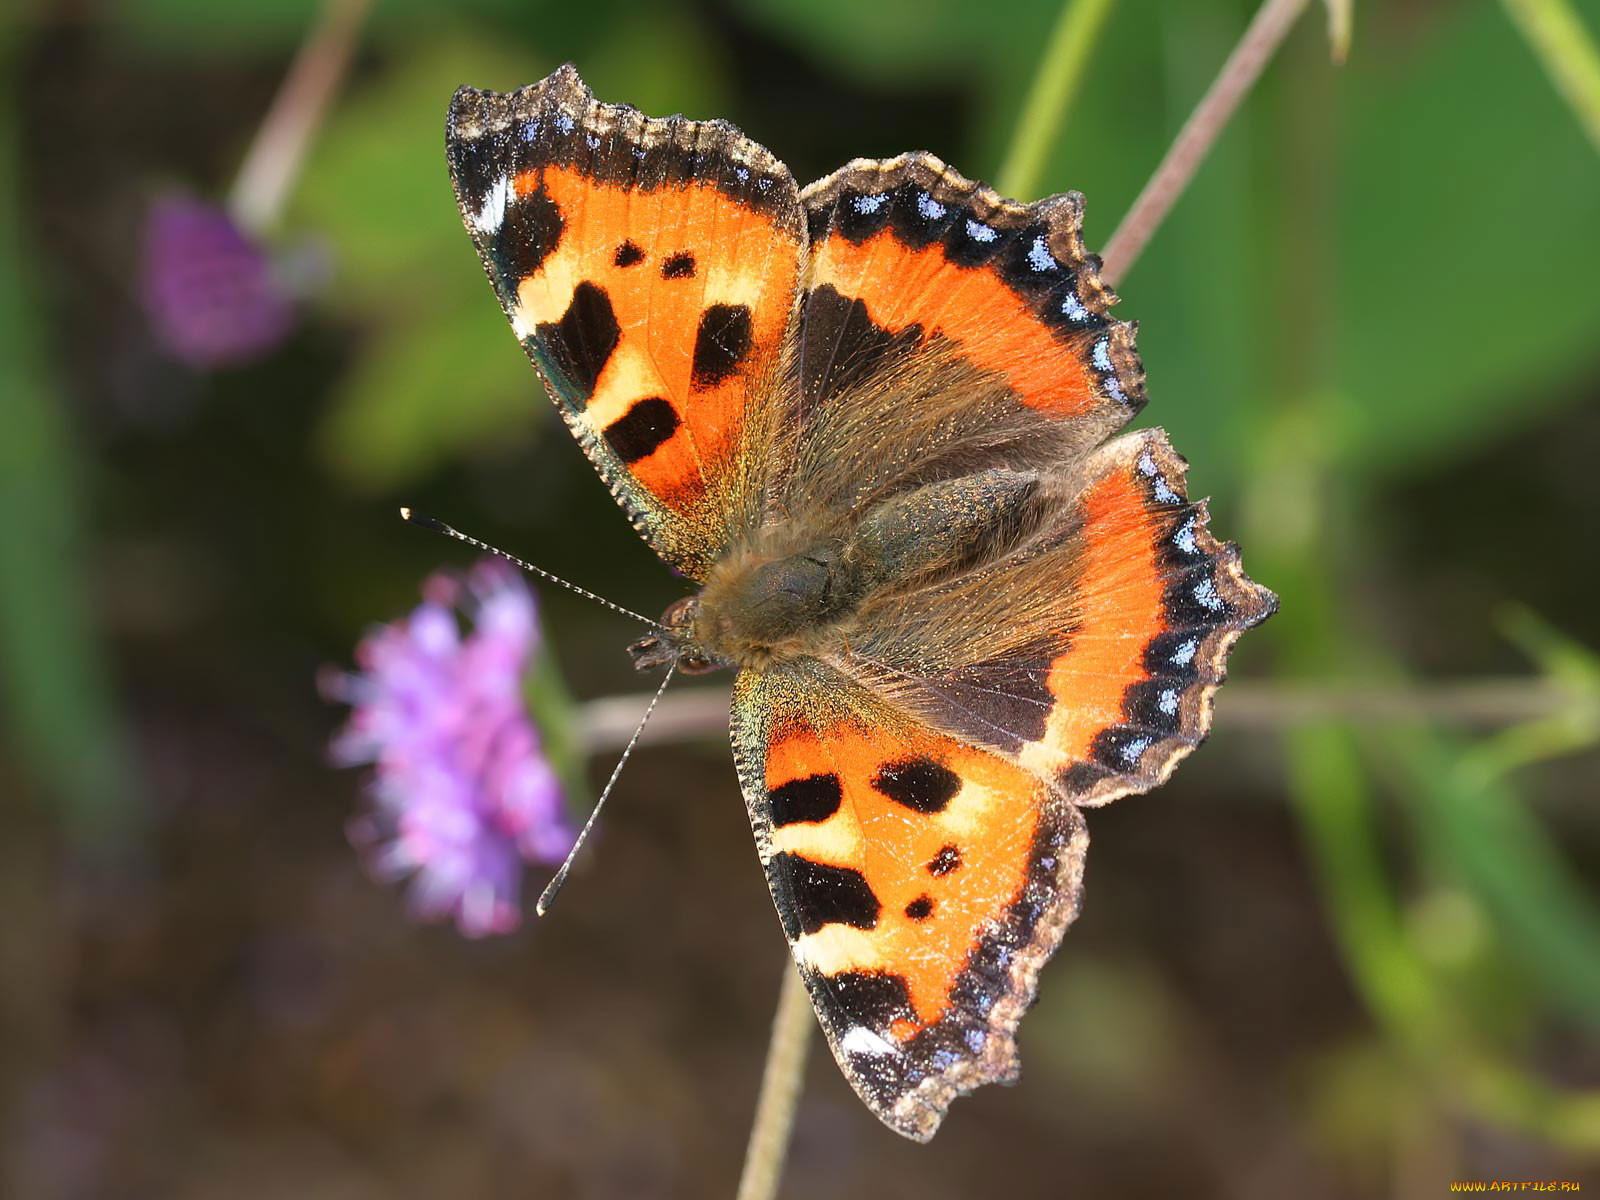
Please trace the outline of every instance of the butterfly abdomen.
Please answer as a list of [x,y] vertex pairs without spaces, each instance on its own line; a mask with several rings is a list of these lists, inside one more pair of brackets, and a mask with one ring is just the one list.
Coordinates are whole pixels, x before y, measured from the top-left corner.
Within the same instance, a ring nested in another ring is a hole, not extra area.
[[998,468],[924,485],[876,504],[844,532],[808,539],[789,526],[768,530],[761,539],[766,547],[800,544],[802,548],[789,554],[759,548],[737,550],[715,565],[699,598],[693,634],[708,658],[740,666],[763,668],[785,658],[825,655],[845,647],[857,613],[870,599],[968,568],[1013,546],[1032,525],[1040,483],[1037,473]]

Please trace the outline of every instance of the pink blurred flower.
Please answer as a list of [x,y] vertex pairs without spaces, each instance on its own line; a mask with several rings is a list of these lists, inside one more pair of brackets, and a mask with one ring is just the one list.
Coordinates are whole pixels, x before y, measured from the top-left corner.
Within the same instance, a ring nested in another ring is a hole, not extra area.
[[223,209],[187,195],[168,195],[153,202],[145,226],[141,286],[142,304],[155,334],[169,352],[192,367],[203,370],[239,364],[258,358],[277,347],[287,336],[295,319],[288,291],[265,251],[239,228]]
[[370,809],[351,822],[349,836],[381,879],[409,878],[412,911],[425,920],[453,916],[461,932],[471,937],[510,931],[519,924],[523,864],[560,862],[575,836],[562,811],[560,788],[522,701],[522,678],[539,639],[533,593],[510,566],[493,559],[482,561],[465,576],[437,573],[423,585],[424,602],[407,617],[372,631],[356,648],[357,673],[328,673],[321,682],[326,696],[352,705],[350,719],[331,744],[332,755],[339,765],[375,764]]

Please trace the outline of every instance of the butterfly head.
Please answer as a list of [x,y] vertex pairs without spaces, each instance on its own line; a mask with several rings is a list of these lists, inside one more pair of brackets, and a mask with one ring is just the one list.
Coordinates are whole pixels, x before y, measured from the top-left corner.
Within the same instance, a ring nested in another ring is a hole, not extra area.
[[706,652],[697,639],[695,629],[698,613],[698,596],[689,596],[674,602],[663,613],[658,631],[629,645],[627,649],[636,669],[643,670],[675,663],[679,671],[691,674],[708,673],[726,664]]

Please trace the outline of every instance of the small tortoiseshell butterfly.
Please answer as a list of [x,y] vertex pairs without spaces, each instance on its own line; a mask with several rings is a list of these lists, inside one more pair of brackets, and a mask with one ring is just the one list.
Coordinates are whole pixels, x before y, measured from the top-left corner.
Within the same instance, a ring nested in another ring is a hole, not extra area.
[[1014,1034],[1044,963],[1077,913],[1087,837],[1080,809],[1155,787],[1206,734],[1227,651],[1240,633],[1275,611],[1275,596],[1243,574],[1236,549],[1208,532],[1206,504],[1186,501],[1184,463],[1158,428],[1112,438],[1146,402],[1132,326],[1107,316],[1114,299],[1080,241],[1081,195],[1014,204],[923,153],[855,162],[802,190],[777,158],[726,122],[647,118],[631,107],[598,103],[570,65],[509,96],[461,88],[449,109],[446,148],[460,209],[510,322],[561,414],[642,537],[700,590],[668,609],[662,632],[629,647],[639,667],[737,668],[730,724],[736,768],[777,912],[839,1066],[870,1109],[901,1135],[928,1140],[956,1095],[1018,1074]]

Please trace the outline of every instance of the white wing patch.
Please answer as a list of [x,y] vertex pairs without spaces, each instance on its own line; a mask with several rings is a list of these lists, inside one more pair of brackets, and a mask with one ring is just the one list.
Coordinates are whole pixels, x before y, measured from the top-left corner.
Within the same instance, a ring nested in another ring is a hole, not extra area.
[[480,209],[469,217],[473,226],[480,234],[489,235],[497,233],[504,220],[505,213],[512,196],[513,183],[509,175],[501,175],[487,193]]
[[898,1056],[902,1051],[875,1032],[864,1026],[858,1025],[850,1028],[840,1041],[840,1047],[848,1053],[872,1056]]

